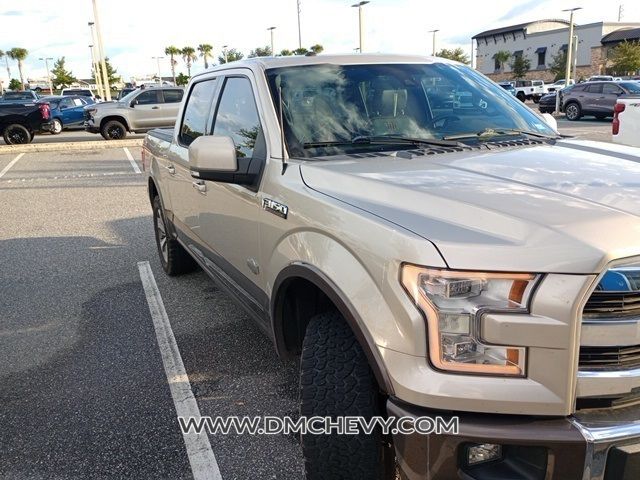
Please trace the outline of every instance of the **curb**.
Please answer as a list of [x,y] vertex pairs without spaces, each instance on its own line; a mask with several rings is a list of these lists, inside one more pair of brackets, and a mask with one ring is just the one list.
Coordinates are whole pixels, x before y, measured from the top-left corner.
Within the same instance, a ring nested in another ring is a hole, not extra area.
[[4,154],[38,152],[65,151],[74,151],[100,149],[120,148],[125,147],[137,147],[142,146],[143,139],[131,139],[127,140],[106,140],[75,142],[67,142],[45,143],[40,144],[36,143],[19,145],[0,145],[0,155]]

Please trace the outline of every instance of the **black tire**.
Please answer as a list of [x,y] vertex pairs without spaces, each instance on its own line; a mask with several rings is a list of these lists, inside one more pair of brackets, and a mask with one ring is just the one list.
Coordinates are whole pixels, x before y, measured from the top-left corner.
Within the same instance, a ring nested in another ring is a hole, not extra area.
[[595,115],[595,118],[598,120],[605,120],[607,117],[607,115]]
[[190,272],[197,268],[197,264],[178,242],[169,232],[168,225],[159,197],[157,195],[153,201],[153,215],[155,236],[158,252],[163,270],[170,276],[174,276]]
[[59,119],[55,118],[52,121],[52,125],[51,134],[56,135],[61,133],[63,129],[63,125],[61,121]]
[[[340,416],[361,416],[367,419],[384,413],[383,403],[376,381],[365,354],[350,328],[338,312],[327,312],[310,319],[303,342],[300,371],[300,415],[308,417],[317,416],[334,418]],[[302,435],[302,446],[307,480],[331,479],[336,480],[390,480],[396,478],[395,459],[392,448],[386,444],[379,430],[371,434],[344,435],[330,434],[314,435],[310,434]]]
[[540,98],[538,97],[533,97],[532,99],[535,104],[538,104],[540,100]]
[[516,95],[516,96],[520,101],[524,103],[526,99],[525,95],[522,92],[518,92]]
[[580,119],[582,115],[581,109],[580,105],[576,102],[568,102],[564,107],[564,112],[567,119],[571,121],[576,121]]
[[101,135],[107,140],[117,140],[124,139],[127,134],[127,130],[124,124],[117,120],[112,120],[105,122],[101,129]]
[[26,144],[30,143],[33,139],[34,135],[27,128],[22,125],[18,124],[10,124],[4,129],[3,136],[5,143],[10,145],[21,144]]

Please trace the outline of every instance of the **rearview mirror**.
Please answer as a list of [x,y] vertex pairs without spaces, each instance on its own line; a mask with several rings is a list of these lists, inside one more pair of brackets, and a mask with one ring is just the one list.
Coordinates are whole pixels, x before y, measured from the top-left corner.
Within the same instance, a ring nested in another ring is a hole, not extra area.
[[188,150],[191,174],[193,177],[205,180],[228,182],[234,182],[234,175],[238,170],[238,163],[236,150],[234,142],[231,137],[225,136],[219,136],[205,135],[197,138],[191,143]]
[[549,127],[550,126],[556,133],[558,130],[558,126],[557,121],[551,114],[547,113],[543,113],[542,116],[545,121]]

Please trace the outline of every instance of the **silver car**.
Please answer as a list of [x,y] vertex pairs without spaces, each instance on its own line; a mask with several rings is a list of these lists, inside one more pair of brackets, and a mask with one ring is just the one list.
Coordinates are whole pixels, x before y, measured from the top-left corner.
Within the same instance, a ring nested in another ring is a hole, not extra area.
[[85,130],[92,133],[99,133],[107,140],[121,139],[125,138],[128,132],[145,132],[154,128],[170,127],[174,124],[179,110],[184,91],[181,87],[168,87],[156,88],[152,87],[137,89],[117,101],[91,105],[84,110],[85,120]]

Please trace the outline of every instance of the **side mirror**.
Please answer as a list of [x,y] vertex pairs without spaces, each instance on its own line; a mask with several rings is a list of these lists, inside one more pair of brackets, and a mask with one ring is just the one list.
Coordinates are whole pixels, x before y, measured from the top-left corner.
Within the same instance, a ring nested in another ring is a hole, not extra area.
[[557,121],[551,114],[547,113],[543,113],[542,116],[545,121],[545,123],[549,126],[556,132],[558,132],[558,126]]
[[206,180],[226,182],[234,182],[234,175],[238,170],[238,165],[237,154],[234,142],[231,137],[225,136],[215,136],[207,135],[196,138],[190,145],[188,149],[191,175],[202,180]]

